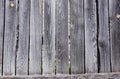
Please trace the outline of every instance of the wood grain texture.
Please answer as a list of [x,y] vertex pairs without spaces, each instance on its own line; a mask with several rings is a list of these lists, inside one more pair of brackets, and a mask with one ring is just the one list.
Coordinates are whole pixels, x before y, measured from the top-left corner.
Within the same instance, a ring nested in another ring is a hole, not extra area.
[[120,45],[120,25],[119,27],[120,23],[120,18],[117,18],[120,13],[120,0],[109,0],[109,7],[110,21],[110,33],[111,47],[111,56],[112,70],[114,72],[120,71],[120,60],[119,62],[120,58],[120,47],[119,49]]
[[86,70],[87,73],[91,73],[98,72],[97,62],[98,64],[97,59],[97,23],[96,8],[96,0],[84,0],[84,10],[85,14],[84,12],[85,16],[85,56]]
[[44,3],[44,27],[43,42],[43,58],[42,56],[43,60],[42,63],[43,61],[43,74],[55,74],[55,0],[45,0]]
[[70,54],[71,60],[70,58],[71,62],[71,73],[73,74],[77,74],[84,73],[84,58],[85,60],[84,53],[84,32],[85,34],[84,29],[85,31],[84,22],[84,17],[83,8],[84,10],[83,3],[84,5],[83,0],[70,0],[70,20],[71,18],[70,27]]
[[5,17],[4,12],[5,8],[4,7],[4,3],[5,5],[4,0],[1,0],[0,5],[0,77],[2,74],[2,62],[3,58],[2,60],[3,56],[2,58],[3,52],[3,41],[4,33],[3,35],[4,31],[4,18],[5,20],[4,15]]
[[28,73],[28,59],[29,45],[29,27],[30,23],[29,25],[30,19],[30,0],[19,0],[19,38],[18,47],[17,58],[16,65],[17,63],[16,68],[16,74],[19,75],[27,75]]
[[43,3],[42,5],[42,0],[31,0],[31,4],[30,17],[30,55],[29,60],[30,58],[29,65],[29,73],[30,75],[41,74],[41,60],[42,46],[42,34],[43,26],[42,24],[43,20],[42,13],[43,15],[42,11],[42,7]]
[[69,75],[58,75],[60,76],[56,75],[54,75],[50,76],[52,75],[46,76],[39,76],[41,75],[37,76],[3,76],[5,77],[1,76],[0,75],[0,79],[119,79],[120,77],[120,73],[98,73],[100,74],[95,73],[97,74],[83,74]]
[[109,33],[109,20],[108,15],[109,17],[108,12],[108,3],[109,5],[108,0],[101,1],[103,0],[98,0],[98,7],[99,13],[98,11],[99,15],[98,18],[99,16],[99,25],[98,34],[99,32],[98,37],[98,44],[99,52],[100,62],[99,66],[100,68],[99,72],[110,72],[110,43],[109,38],[110,40]]
[[14,6],[15,7],[10,7],[10,0],[6,0],[5,3],[6,1],[5,6],[6,4],[5,9],[5,29],[4,44],[4,50],[3,65],[3,75],[15,75],[15,57],[16,43],[16,34],[17,20],[17,4],[18,0],[13,0]]
[[55,0],[56,4],[55,5],[56,9],[55,7],[55,21],[56,25],[55,23],[56,27],[56,31],[55,29],[56,33],[55,38],[57,39],[55,39],[56,41],[56,73],[59,74],[68,74],[68,0]]

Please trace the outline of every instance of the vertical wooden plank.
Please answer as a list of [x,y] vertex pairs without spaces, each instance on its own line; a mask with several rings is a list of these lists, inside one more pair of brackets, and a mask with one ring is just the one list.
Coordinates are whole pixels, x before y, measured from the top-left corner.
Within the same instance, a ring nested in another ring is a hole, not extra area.
[[2,62],[3,58],[2,60],[3,56],[2,58],[3,52],[3,39],[4,35],[3,37],[4,27],[4,18],[5,20],[4,15],[4,3],[5,5],[4,0],[1,0],[0,5],[0,77],[2,73]]
[[29,45],[29,24],[30,20],[29,22],[30,12],[30,0],[19,0],[19,39],[18,46],[17,59],[16,74],[19,75],[27,75],[28,73],[28,59]]
[[108,13],[108,3],[109,5],[108,0],[103,0],[105,1],[99,0],[98,0],[98,4],[99,16],[99,25],[98,34],[99,32],[98,37],[98,44],[100,59],[100,63],[99,61],[100,65],[99,63],[100,67],[99,65],[100,69],[99,72],[110,72],[110,46],[109,42],[110,44],[109,39],[109,28]]
[[68,0],[56,0],[55,8],[56,6],[55,11],[56,11],[55,15],[56,31],[55,29],[56,33],[55,38],[57,39],[55,39],[56,41],[56,65],[57,63],[56,68],[56,73],[59,74],[67,74],[68,72]]
[[55,0],[45,0],[44,3],[44,27],[43,42],[43,58],[42,56],[43,60],[43,74],[55,74]]
[[87,73],[96,72],[98,71],[97,62],[97,24],[96,9],[96,0],[84,0],[84,8],[85,14],[84,12],[85,16],[85,56],[86,70]]
[[31,0],[31,4],[30,19],[30,55],[29,59],[30,57],[29,66],[29,74],[33,75],[34,74],[41,74],[41,60],[42,46],[42,29],[43,25],[42,27],[43,22],[42,24],[43,21],[42,12],[43,14],[42,9],[42,0]]
[[111,56],[112,70],[113,72],[117,72],[120,71],[120,60],[119,62],[120,58],[120,47],[119,49],[120,45],[120,0],[109,0],[109,7],[110,21],[110,33],[111,47]]
[[70,17],[71,21],[70,24],[71,22],[70,27],[70,45],[71,43],[70,48],[70,52],[71,60],[70,58],[71,62],[71,73],[73,74],[77,74],[84,73],[84,32],[85,34],[84,29],[85,31],[84,24],[84,17],[83,8],[84,10],[83,4],[83,0],[70,0]]
[[[15,57],[16,43],[16,33],[17,19],[17,2],[19,1],[15,0],[10,0],[12,1],[9,0],[4,1],[6,2],[5,5],[6,3],[5,10],[5,29],[4,44],[4,55],[3,59],[4,57],[3,62],[3,75],[15,75]],[[11,6],[10,5],[11,2],[15,4],[14,5],[13,7]]]

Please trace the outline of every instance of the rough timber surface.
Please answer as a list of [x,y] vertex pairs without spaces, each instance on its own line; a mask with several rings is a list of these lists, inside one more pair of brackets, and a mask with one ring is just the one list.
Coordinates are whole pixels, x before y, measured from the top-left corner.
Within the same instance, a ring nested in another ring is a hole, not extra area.
[[100,74],[85,74],[77,75],[79,74],[73,75],[58,75],[54,76],[56,75],[44,76],[1,76],[0,79],[120,79],[120,73],[102,73]]

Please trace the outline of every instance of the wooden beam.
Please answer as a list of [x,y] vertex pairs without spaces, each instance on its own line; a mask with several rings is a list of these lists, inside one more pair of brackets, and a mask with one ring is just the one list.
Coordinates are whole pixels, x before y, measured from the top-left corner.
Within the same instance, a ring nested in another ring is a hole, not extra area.
[[96,0],[84,0],[84,12],[85,26],[85,59],[86,71],[87,73],[91,73],[98,72],[98,66],[97,55],[98,57],[97,51],[98,53],[97,46],[97,22],[96,7]]
[[28,76],[1,76],[0,79],[119,79],[120,77],[120,73],[99,73],[101,74],[95,73],[97,74],[83,74],[77,75],[79,74],[73,75],[53,75],[43,76],[39,75],[33,76],[34,75]]
[[120,58],[120,47],[119,49],[120,45],[120,29],[119,31],[120,27],[120,20],[119,16],[120,12],[120,5],[119,7],[120,3],[119,5],[120,1],[120,0],[109,0],[109,10],[110,24],[110,37],[111,51],[111,60],[112,70],[113,72],[117,72],[120,71],[120,60],[119,62]]
[[5,17],[4,10],[5,10],[4,7],[5,5],[4,0],[1,0],[0,7],[0,15],[1,13],[0,18],[0,76],[2,73],[2,60],[3,56],[2,58],[3,52],[3,45],[4,33],[3,35],[4,31],[4,18],[5,20],[4,15]]
[[[3,75],[15,75],[15,59],[16,45],[17,36],[16,35],[17,31],[16,33],[17,21],[17,10],[18,0],[14,0],[10,1],[11,0],[6,0],[5,3],[5,25],[4,40],[4,50],[3,54],[4,52],[3,57],[4,55],[3,59],[3,63],[4,61],[3,66]],[[13,6],[11,7],[10,5],[11,5]],[[9,3],[13,3],[11,4]]]

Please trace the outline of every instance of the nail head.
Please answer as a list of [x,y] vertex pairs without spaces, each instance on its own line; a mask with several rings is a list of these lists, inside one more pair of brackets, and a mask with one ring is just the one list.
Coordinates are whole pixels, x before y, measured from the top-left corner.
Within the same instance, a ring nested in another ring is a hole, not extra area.
[[119,18],[120,18],[120,14],[117,14],[116,17]]
[[14,7],[14,3],[12,2],[10,2],[10,7]]

